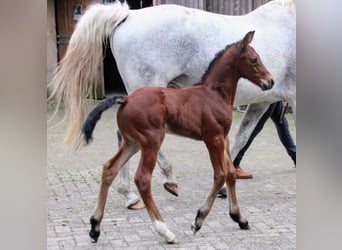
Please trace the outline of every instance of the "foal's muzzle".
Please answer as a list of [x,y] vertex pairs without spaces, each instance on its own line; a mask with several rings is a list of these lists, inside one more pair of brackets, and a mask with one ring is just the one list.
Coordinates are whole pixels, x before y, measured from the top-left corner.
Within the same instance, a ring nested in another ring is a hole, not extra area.
[[273,78],[268,78],[270,79],[263,79],[261,83],[261,86],[260,86],[262,90],[268,90],[272,88],[274,84],[274,82]]

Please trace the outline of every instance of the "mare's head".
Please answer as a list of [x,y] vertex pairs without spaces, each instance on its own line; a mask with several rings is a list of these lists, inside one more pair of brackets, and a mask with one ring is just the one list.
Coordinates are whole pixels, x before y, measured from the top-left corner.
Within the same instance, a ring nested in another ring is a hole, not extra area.
[[247,79],[252,82],[258,86],[263,90],[267,90],[272,88],[274,84],[273,78],[272,76],[263,64],[263,63],[258,54],[249,44],[252,42],[254,35],[255,31],[249,31],[242,40],[236,43],[236,47],[239,53],[237,63],[238,69],[240,76]]

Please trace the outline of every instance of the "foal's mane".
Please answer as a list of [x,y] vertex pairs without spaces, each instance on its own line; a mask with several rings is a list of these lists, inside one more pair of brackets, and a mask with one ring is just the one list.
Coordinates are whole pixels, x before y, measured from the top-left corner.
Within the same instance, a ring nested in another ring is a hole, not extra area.
[[237,42],[233,43],[228,45],[227,44],[225,48],[216,53],[214,58],[211,61],[208,67],[203,75],[202,74],[201,81],[198,83],[194,84],[194,86],[198,86],[203,84],[205,80],[206,77],[211,70],[213,66],[216,62],[226,51],[227,50],[232,47],[236,45],[238,43]]

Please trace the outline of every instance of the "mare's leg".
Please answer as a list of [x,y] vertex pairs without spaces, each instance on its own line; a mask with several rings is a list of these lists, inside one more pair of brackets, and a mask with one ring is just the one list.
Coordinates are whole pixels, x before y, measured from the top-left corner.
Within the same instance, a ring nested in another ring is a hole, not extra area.
[[198,210],[195,220],[191,227],[194,234],[200,229],[206,217],[209,213],[215,200],[217,194],[219,190],[224,184],[226,180],[227,174],[227,169],[224,156],[225,142],[223,136],[221,137],[215,138],[211,141],[205,141],[207,147],[210,155],[210,157],[214,171],[214,180],[212,188],[208,194],[204,202]]
[[141,196],[145,204],[147,211],[158,234],[164,238],[169,243],[179,243],[175,236],[167,227],[154,201],[152,196],[151,185],[152,173],[154,169],[157,159],[159,148],[160,147],[156,148],[156,144],[151,143],[150,145],[154,145],[154,147],[148,146],[141,146],[141,156],[138,168],[135,177],[135,182]]
[[89,233],[90,237],[96,242],[100,234],[100,224],[102,220],[105,206],[109,188],[116,176],[119,170],[125,162],[127,162],[129,158],[133,155],[139,150],[139,146],[134,142],[124,140],[117,153],[104,164],[102,174],[99,193],[96,208],[93,214],[90,219],[91,226],[91,230]]
[[[240,150],[244,148],[248,141],[258,122],[263,115],[269,107],[270,103],[257,103],[253,104],[250,104],[247,109],[244,115],[243,119],[237,132],[235,136],[235,141],[231,151],[232,160],[236,158]],[[227,147],[226,150],[229,151],[229,147]],[[228,151],[229,155],[231,154]]]
[[[144,204],[142,203],[140,199],[133,191],[130,184],[129,164],[130,163],[126,162],[119,172],[118,179],[117,191],[121,194],[125,196],[126,200],[126,207],[132,209],[139,209],[144,208]],[[118,143],[120,147],[122,141],[122,137],[118,129],[117,133]]]
[[172,194],[176,196],[178,196],[178,186],[176,182],[173,178],[173,172],[172,174],[173,167],[164,154],[160,151],[159,150],[157,162],[160,168],[161,168],[161,173],[168,179],[164,183],[163,185],[166,190]]
[[[228,173],[226,181],[227,195],[229,203],[229,213],[231,217],[234,221],[238,223],[241,229],[249,229],[248,221],[243,217],[240,211],[237,199],[236,191],[235,187],[236,181],[236,177],[235,168],[232,162],[229,150],[225,150],[225,161],[227,165],[228,171]],[[228,135],[226,138],[226,149],[229,148],[229,144]]]

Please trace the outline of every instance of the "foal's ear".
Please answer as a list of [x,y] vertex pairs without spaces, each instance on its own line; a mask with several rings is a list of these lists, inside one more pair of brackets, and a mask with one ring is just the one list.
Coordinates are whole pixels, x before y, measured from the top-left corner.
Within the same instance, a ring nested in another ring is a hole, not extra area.
[[241,54],[243,52],[244,52],[248,45],[252,42],[254,35],[255,31],[252,31],[248,32],[245,36],[240,42],[239,46]]
[[251,43],[253,39],[255,31],[251,31],[247,33],[243,39],[243,43],[245,43],[247,45]]

